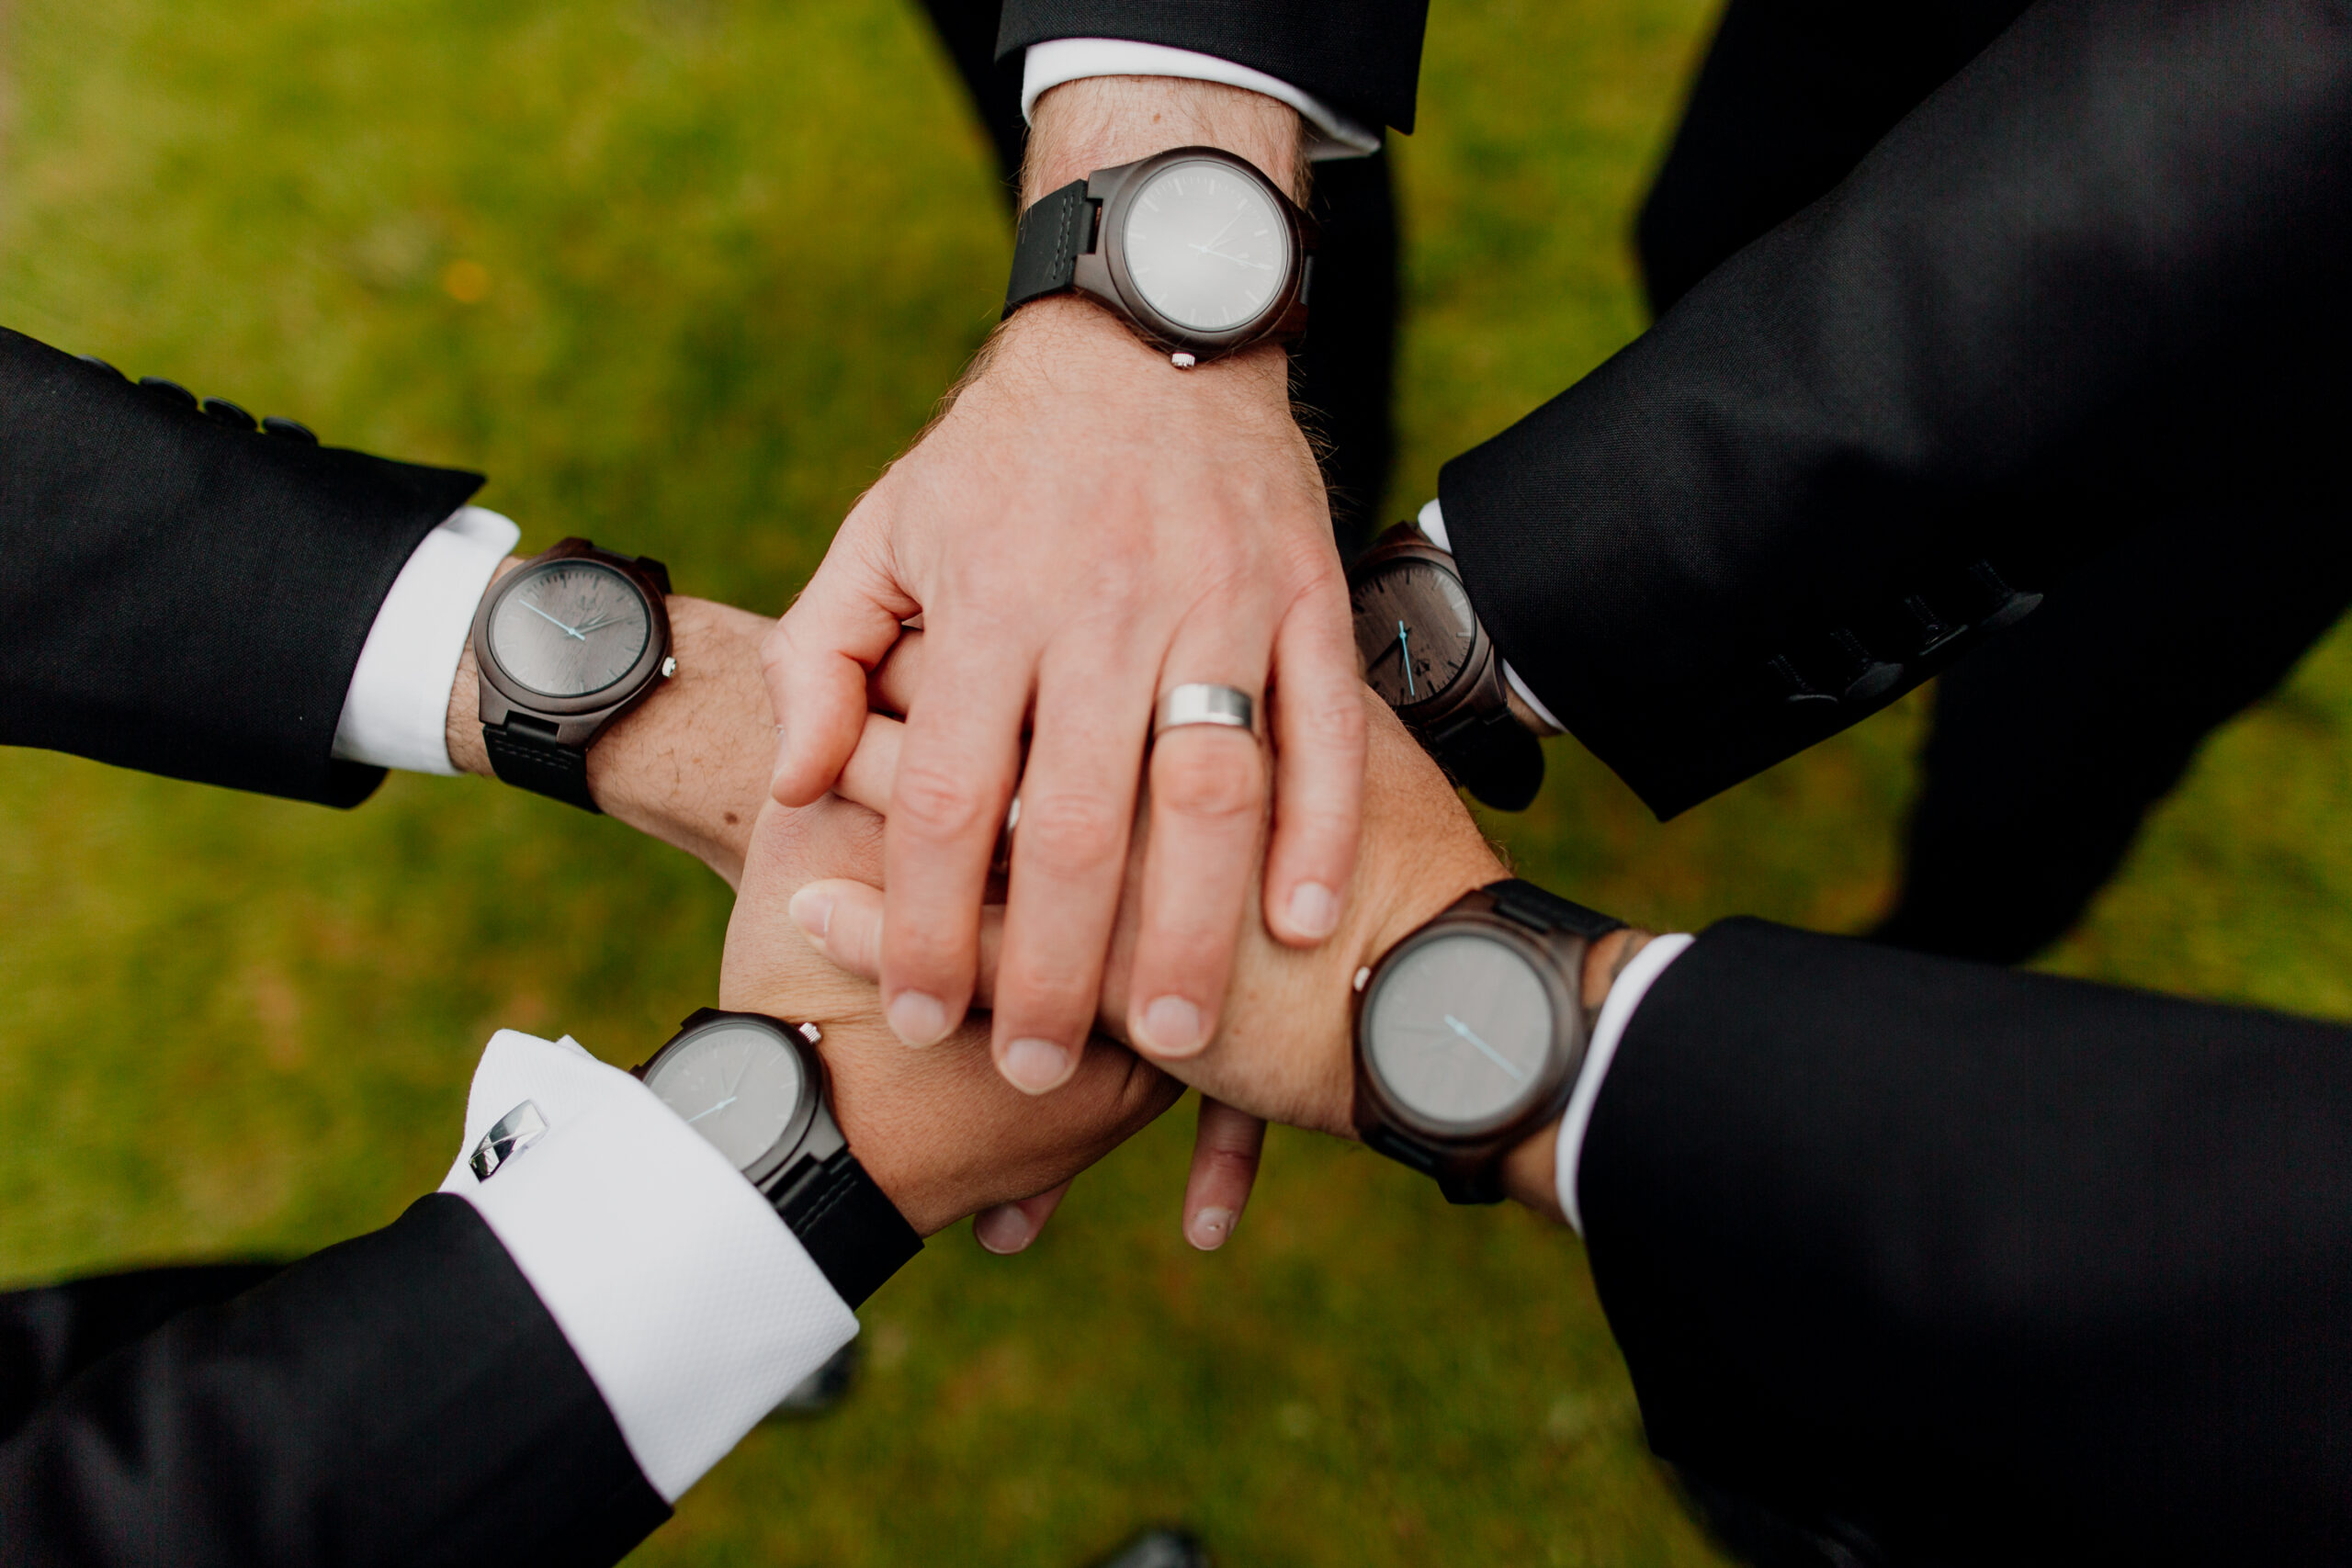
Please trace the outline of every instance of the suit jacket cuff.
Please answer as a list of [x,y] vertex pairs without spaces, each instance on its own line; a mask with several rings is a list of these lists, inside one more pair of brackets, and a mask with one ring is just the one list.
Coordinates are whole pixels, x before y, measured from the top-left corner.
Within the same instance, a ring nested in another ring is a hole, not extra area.
[[[741,1175],[631,1075],[598,1062],[569,1037],[552,1042],[503,1030],[491,1040],[472,1083],[461,1149],[440,1190],[470,1201],[500,1239],[598,1388],[641,1472],[664,1500],[674,1502],[799,1382],[856,1334],[856,1320],[795,1236]],[[469,1160],[489,1128],[526,1100],[535,1104],[548,1130],[481,1180]]]
[[338,722],[332,752],[338,761],[447,775],[458,773],[447,750],[447,704],[476,610],[497,569],[520,540],[520,530],[511,520],[489,509],[469,505],[460,508],[422,540],[392,584],[368,631]]
[[1652,985],[1696,940],[1689,933],[1671,933],[1654,938],[1624,968],[1616,979],[1596,1021],[1588,1052],[1560,1125],[1555,1149],[1555,1181],[1558,1200],[1571,1227],[1581,1236],[1585,1228],[1577,1188],[1585,1137],[1596,1102],[1623,1036]]
[[1024,121],[1030,120],[1035,100],[1049,89],[1072,81],[1112,75],[1157,76],[1214,82],[1255,92],[1289,105],[1313,128],[1306,149],[1311,162],[1367,156],[1382,149],[1378,128],[1368,128],[1309,93],[1265,73],[1217,56],[1160,45],[1117,39],[1056,39],[1029,46],[1024,54],[1021,107]]

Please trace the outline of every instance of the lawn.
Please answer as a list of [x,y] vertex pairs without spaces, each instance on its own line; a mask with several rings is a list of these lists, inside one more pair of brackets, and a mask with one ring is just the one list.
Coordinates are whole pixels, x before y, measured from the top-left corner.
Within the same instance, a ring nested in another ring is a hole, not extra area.
[[[857,491],[912,434],[991,319],[1010,247],[983,144],[913,9],[894,0],[0,0],[0,324],[314,425],[332,442],[480,468],[534,549],[569,532],[666,558],[684,591],[780,609]],[[661,1563],[1074,1565],[1143,1522],[1189,1521],[1229,1564],[1695,1563],[1713,1561],[1642,1448],[1637,1413],[1577,1246],[1517,1212],[1452,1212],[1426,1184],[1353,1149],[1277,1134],[1258,1201],[1222,1254],[1193,1254],[1175,1225],[1190,1118],[1180,1111],[1086,1179],[1034,1254],[1002,1261],[950,1234],[868,1307],[865,1382],[837,1416],[757,1431],[639,1554]],[[494,1026],[571,1032],[609,1060],[633,1061],[712,992],[727,891],[703,870],[614,826],[482,782],[400,777],[351,815],[142,778],[40,752],[0,756],[0,1276],[19,1282],[141,1260],[297,1252],[389,1221],[447,1166],[472,1060]],[[1589,368],[1641,325],[1623,235],[1706,26],[1706,0],[1481,0],[1436,7],[1417,136],[1398,144],[1409,248],[1397,512],[1430,493],[1439,463]],[[2054,967],[2172,989],[2351,1015],[2352,643],[2334,637],[2274,701],[2222,736]],[[1667,929],[1743,910],[1850,931],[1883,904],[1925,697],[1663,828],[1569,741],[1533,811],[1491,822],[1526,874]]]

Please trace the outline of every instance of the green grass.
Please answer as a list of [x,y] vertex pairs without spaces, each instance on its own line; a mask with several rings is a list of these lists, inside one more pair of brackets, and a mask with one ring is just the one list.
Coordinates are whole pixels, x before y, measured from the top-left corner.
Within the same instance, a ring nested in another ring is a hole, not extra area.
[[[809,569],[847,502],[912,432],[989,323],[1010,247],[982,145],[912,9],[895,3],[435,0],[0,0],[0,323],[312,424],[335,442],[483,468],[533,548],[571,531],[666,557],[684,589],[776,610]],[[1180,1112],[1087,1179],[1033,1256],[998,1261],[952,1235],[871,1304],[867,1382],[838,1417],[756,1432],[643,1551],[649,1562],[1072,1564],[1145,1521],[1189,1520],[1234,1564],[1694,1563],[1712,1560],[1645,1455],[1631,1394],[1576,1246],[1518,1213],[1453,1213],[1423,1183],[1356,1151],[1277,1134],[1259,1201],[1225,1253],[1194,1256],[1175,1232],[1188,1121]],[[0,783],[0,1280],[28,1280],[138,1260],[307,1248],[387,1221],[447,1167],[474,1055],[497,1024],[571,1031],[611,1060],[631,1060],[713,990],[725,890],[699,869],[614,827],[481,783],[400,778],[350,816],[145,779],[43,753],[5,753]],[[1419,135],[1401,146],[1409,268],[1399,509],[1430,493],[1438,463],[1585,371],[1640,326],[1622,235],[1704,28],[1703,0],[1477,1],[1437,8]],[[2351,1014],[2352,643],[2335,637],[2274,702],[2217,741],[2057,967],[2170,988]],[[1568,743],[1535,810],[1493,823],[1530,875],[1654,924],[1683,927],[1741,909],[1851,930],[1883,901],[1923,701],[1918,698],[1665,828]]]

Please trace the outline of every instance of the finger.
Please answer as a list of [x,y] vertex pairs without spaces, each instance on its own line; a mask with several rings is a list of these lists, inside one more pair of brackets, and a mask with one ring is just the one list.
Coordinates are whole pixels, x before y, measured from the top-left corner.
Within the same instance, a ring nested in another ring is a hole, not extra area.
[[[808,883],[794,894],[787,907],[791,919],[819,953],[846,973],[869,981],[878,979],[885,903],[880,889],[846,879],[830,879]],[[1001,947],[1004,909],[997,905],[982,909],[978,961],[973,1005],[986,1009],[992,1002],[996,969]]]
[[856,750],[850,755],[832,788],[842,798],[881,814],[888,811],[906,729],[902,721],[876,713],[867,713]]
[[985,1250],[1000,1255],[1015,1255],[1033,1244],[1071,1185],[1069,1181],[1025,1200],[996,1205],[974,1216],[974,1237]]
[[859,740],[866,707],[867,670],[881,660],[899,636],[899,623],[916,605],[876,558],[876,530],[861,522],[864,505],[851,513],[804,592],[763,640],[762,670],[780,733],[772,793],[784,806],[805,806],[830,788]]
[[1363,795],[1366,742],[1365,688],[1359,675],[1344,592],[1318,592],[1295,604],[1277,634],[1270,705],[1275,755],[1272,828],[1264,876],[1264,922],[1276,938],[1294,946],[1314,945],[1336,930],[1357,855]]
[[887,812],[884,889],[887,912],[880,976],[887,1017],[901,1041],[925,1046],[946,1037],[961,1021],[971,993],[976,961],[978,915],[1019,757],[1019,731],[1029,692],[1030,669],[1025,653],[997,627],[974,641],[944,643],[905,727]]
[[904,630],[868,679],[868,704],[876,710],[900,716],[908,713],[914,693],[919,687],[925,635],[919,629]]
[[[1126,1032],[1138,1050],[1160,1058],[1188,1057],[1205,1045],[1215,1030],[1262,840],[1268,770],[1263,746],[1250,728],[1190,724],[1160,732],[1153,740],[1149,769],[1149,832],[1126,995]],[[1192,682],[1230,686],[1256,699],[1265,677],[1264,647],[1252,659],[1244,615],[1221,612],[1192,618],[1181,631],[1161,671],[1160,694]]]
[[1186,1237],[1197,1249],[1216,1250],[1229,1238],[1250,1197],[1259,1168],[1266,1129],[1265,1122],[1204,1095],[1201,1100],[1195,1145],[1184,1197],[1183,1227]]
[[1041,670],[1033,738],[1021,787],[1021,818],[1012,840],[1003,942],[993,991],[992,1049],[1009,1082],[1033,1095],[1056,1089],[1074,1072],[1096,1019],[1104,961],[1125,874],[1155,660],[1097,639],[1073,638],[1057,648]]

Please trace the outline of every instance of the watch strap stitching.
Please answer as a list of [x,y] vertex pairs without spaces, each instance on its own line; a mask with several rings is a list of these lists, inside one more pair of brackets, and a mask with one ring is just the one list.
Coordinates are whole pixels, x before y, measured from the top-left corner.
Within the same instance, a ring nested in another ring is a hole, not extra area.
[[483,725],[484,746],[494,773],[504,783],[569,804],[593,814],[602,815],[587,786],[585,751],[514,728],[512,719],[504,726]]
[[1085,248],[1080,219],[1089,213],[1088,181],[1080,178],[1042,197],[1023,214],[1018,226],[1014,259],[1001,320],[1010,316],[1021,306],[1034,299],[1070,289],[1074,283],[1076,258]]

